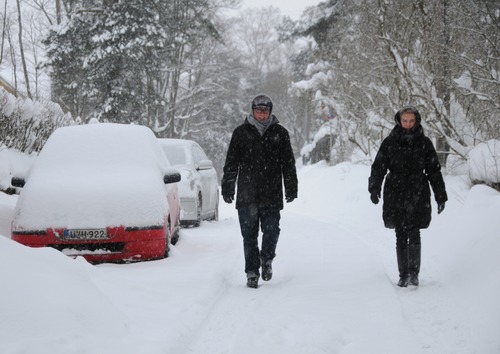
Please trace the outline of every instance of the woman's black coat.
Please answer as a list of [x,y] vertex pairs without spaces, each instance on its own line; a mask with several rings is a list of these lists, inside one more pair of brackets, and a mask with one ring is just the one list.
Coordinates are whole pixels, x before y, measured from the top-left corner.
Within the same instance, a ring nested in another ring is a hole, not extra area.
[[427,228],[431,220],[431,206],[429,182],[432,187],[437,204],[447,202],[447,196],[439,162],[433,145],[429,138],[424,135],[420,115],[416,114],[417,124],[408,132],[400,126],[399,112],[395,118],[397,124],[390,134],[382,143],[371,168],[371,175],[369,179],[369,193],[380,196],[381,186],[385,175],[386,177],[383,194],[383,220],[387,228]]
[[278,123],[276,118],[276,123],[270,125],[262,137],[258,130],[246,120],[234,130],[228,150],[221,184],[222,184],[222,196],[234,196],[236,180],[237,180],[237,189],[236,208],[244,207],[257,204],[260,209],[283,209],[283,180],[284,184],[286,197],[296,198],[298,186],[295,164],[295,159],[291,145],[288,131]]

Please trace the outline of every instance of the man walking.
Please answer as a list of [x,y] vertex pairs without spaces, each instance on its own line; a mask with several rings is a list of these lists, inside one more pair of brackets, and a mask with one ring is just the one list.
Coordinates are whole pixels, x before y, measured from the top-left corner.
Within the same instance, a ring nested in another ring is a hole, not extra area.
[[[272,113],[273,104],[269,97],[261,94],[255,97],[252,102],[252,111],[242,124],[234,130],[227,154],[222,181],[222,195],[225,202],[230,203],[234,200],[235,188],[237,182],[236,204],[244,246],[245,264],[245,270],[247,277],[247,286],[251,288],[257,288],[262,265],[262,280],[269,281],[272,277],[272,263],[280,232],[279,224],[280,220],[280,211],[283,207],[283,183],[285,191],[285,198],[287,202],[293,201],[297,196],[298,185],[294,157],[288,131],[279,123],[277,118]],[[258,243],[259,225],[262,230],[262,245],[260,251]]]

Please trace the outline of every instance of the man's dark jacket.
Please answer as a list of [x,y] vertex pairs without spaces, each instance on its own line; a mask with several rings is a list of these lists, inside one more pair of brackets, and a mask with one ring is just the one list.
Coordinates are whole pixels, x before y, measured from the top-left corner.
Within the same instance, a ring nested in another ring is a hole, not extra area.
[[447,202],[447,196],[439,162],[435,149],[429,138],[424,135],[423,129],[420,124],[421,118],[417,110],[417,124],[408,132],[401,127],[399,112],[395,117],[396,125],[390,134],[382,143],[371,168],[371,175],[369,179],[369,193],[380,195],[381,187],[385,176],[385,181],[383,195],[383,218],[386,228],[402,227],[423,229],[429,226],[431,219],[431,206],[429,182],[432,187],[437,204]]
[[246,120],[234,130],[227,154],[222,181],[222,196],[234,196],[236,182],[237,180],[237,188],[236,209],[252,205],[258,205],[259,209],[283,209],[283,180],[284,184],[286,197],[296,198],[298,186],[294,157],[288,131],[274,119],[275,123],[271,124],[262,137],[257,129]]

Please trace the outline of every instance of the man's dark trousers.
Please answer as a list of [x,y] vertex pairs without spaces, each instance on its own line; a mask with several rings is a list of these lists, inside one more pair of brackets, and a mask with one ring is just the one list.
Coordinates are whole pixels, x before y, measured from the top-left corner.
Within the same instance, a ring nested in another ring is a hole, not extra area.
[[[275,256],[275,251],[279,237],[280,231],[279,225],[280,219],[280,209],[260,209],[255,204],[247,207],[242,207],[238,209],[238,213],[241,231],[243,239],[245,260],[245,273],[251,272],[258,276],[260,273],[261,257],[263,261],[272,260]],[[258,245],[259,221],[262,231],[262,249],[260,253]]]

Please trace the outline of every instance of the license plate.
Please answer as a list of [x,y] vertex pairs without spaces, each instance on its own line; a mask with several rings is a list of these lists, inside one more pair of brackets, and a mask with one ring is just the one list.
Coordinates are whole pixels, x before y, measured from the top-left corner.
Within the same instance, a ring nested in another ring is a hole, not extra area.
[[64,239],[71,240],[100,240],[108,238],[106,229],[64,229]]

